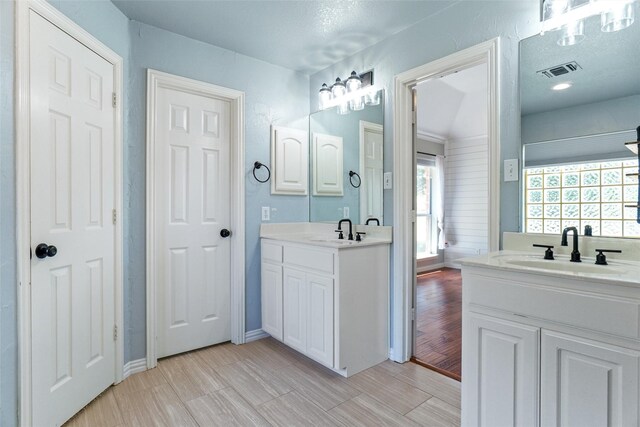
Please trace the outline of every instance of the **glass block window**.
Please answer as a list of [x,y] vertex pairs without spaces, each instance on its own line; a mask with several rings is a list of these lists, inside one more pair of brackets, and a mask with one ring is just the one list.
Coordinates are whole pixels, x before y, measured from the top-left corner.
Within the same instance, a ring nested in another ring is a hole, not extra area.
[[625,208],[624,204],[636,204],[638,200],[638,177],[629,177],[625,174],[638,172],[638,160],[634,160],[579,164],[525,169],[524,174],[525,191],[524,200],[525,229],[527,233],[547,233],[560,234],[565,227],[576,226],[582,234],[586,225],[591,225],[594,235],[624,237],[640,237],[640,224],[636,223],[637,212],[635,208]]

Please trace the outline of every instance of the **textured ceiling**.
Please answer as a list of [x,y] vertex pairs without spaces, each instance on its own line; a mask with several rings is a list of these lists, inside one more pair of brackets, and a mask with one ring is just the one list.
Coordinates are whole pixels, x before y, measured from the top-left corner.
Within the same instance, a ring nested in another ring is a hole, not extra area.
[[[600,16],[593,16],[586,21],[585,30],[586,39],[574,46],[562,47],[557,45],[558,32],[549,32],[542,36],[537,35],[523,40],[520,45],[521,57],[520,62],[521,78],[521,107],[522,115],[531,114],[622,97],[640,93],[640,21],[637,16],[635,23],[626,29],[612,33],[603,33],[600,29]],[[576,61],[583,69],[560,77],[548,78],[535,72],[566,62]],[[570,82],[574,85],[565,91],[553,91],[550,87],[563,82]],[[636,3],[636,14],[640,13]]]
[[310,74],[325,68],[412,25],[429,16],[435,14],[459,0],[439,1],[432,0],[412,1],[391,1],[373,0],[363,1],[345,0],[313,1],[255,1],[129,0],[111,0],[128,18],[288,68]]

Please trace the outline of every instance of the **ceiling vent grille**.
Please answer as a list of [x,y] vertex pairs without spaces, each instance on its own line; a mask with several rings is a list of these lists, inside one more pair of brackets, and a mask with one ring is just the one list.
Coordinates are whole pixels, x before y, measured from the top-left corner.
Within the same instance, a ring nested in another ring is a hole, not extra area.
[[582,68],[577,62],[574,61],[560,65],[554,66],[543,70],[537,71],[538,74],[542,74],[548,78],[552,78],[561,76],[581,70]]

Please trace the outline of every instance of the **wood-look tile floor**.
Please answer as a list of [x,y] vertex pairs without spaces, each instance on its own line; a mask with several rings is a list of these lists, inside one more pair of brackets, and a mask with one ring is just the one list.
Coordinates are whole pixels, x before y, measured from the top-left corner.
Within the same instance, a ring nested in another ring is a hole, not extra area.
[[460,378],[461,372],[462,313],[462,282],[460,270],[445,268],[437,271],[419,275],[417,280],[416,311],[416,334],[415,357],[420,361],[452,373]]
[[460,383],[412,363],[400,364],[387,361],[346,379],[270,338],[238,346],[226,343],[161,360],[157,368],[134,375],[107,390],[69,421],[66,426],[106,427],[127,426],[403,426],[458,426],[460,422]]

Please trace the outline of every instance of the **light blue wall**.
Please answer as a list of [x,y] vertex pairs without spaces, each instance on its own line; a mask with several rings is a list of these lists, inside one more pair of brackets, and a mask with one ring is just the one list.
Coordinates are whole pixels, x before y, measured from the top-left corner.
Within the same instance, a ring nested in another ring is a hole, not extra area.
[[[393,99],[393,78],[397,74],[499,36],[501,44],[500,66],[501,82],[501,159],[520,158],[520,141],[518,91],[518,44],[521,39],[531,36],[540,30],[539,19],[539,2],[535,0],[512,0],[508,1],[461,1],[432,17],[426,19],[413,26],[326,69],[311,76],[310,93],[311,110],[318,104],[317,92],[323,82],[332,82],[337,76],[348,75],[351,70],[362,70],[375,69],[375,83],[387,88],[387,102],[385,106],[385,140],[393,139],[393,109],[388,101]],[[501,182],[501,231],[517,231],[519,223],[518,209],[519,199],[519,182]],[[392,192],[388,190],[385,194],[385,224],[392,218]],[[385,170],[391,170],[393,149],[391,144],[385,148]]]
[[535,142],[546,141],[621,131],[634,130],[640,123],[640,95],[631,96],[593,103],[522,116],[522,140],[523,144]]
[[[80,1],[54,0],[53,5],[124,58],[124,208],[123,217],[124,239],[124,264],[125,362],[145,357],[145,242],[145,125],[146,67],[197,79],[240,90],[245,92],[246,188],[246,233],[247,255],[246,264],[247,330],[260,329],[259,243],[260,206],[269,206],[278,209],[272,213],[272,221],[308,221],[308,198],[302,197],[270,196],[269,184],[259,184],[252,179],[250,167],[255,159],[269,164],[270,124],[277,124],[308,129],[309,81],[307,76],[226,50],[128,20],[109,0]],[[13,122],[13,69],[14,65],[13,2],[0,1],[0,168],[0,233],[0,305],[0,426],[14,426],[17,422],[17,351],[15,225],[15,150]]]
[[227,87],[245,92],[245,110],[246,246],[246,330],[261,328],[259,231],[262,205],[276,208],[271,217],[272,222],[308,221],[308,198],[297,196],[270,196],[270,184],[257,184],[251,173],[253,162],[257,160],[270,165],[270,125],[275,124],[307,130],[309,112],[308,77],[299,73],[137,22],[132,21],[130,25],[132,46],[132,62],[130,78],[131,102],[130,113],[134,119],[131,124],[132,149],[129,153],[128,166],[133,173],[129,181],[130,191],[128,215],[132,228],[128,245],[132,255],[127,258],[127,265],[133,286],[131,290],[132,317],[125,327],[132,340],[131,351],[127,361],[145,357],[145,291],[144,287],[145,185],[145,139],[146,69],[150,68]]
[[[501,160],[521,157],[519,98],[518,88],[519,68],[519,41],[540,31],[539,16],[539,2],[535,0],[510,0],[506,1],[462,1],[433,16],[311,76],[310,83],[310,104],[312,111],[318,103],[317,93],[323,82],[329,83],[339,76],[348,75],[351,70],[375,70],[374,82],[386,88],[385,121],[385,141],[393,141],[393,109],[391,103],[394,97],[394,76],[400,73],[496,37],[500,37],[499,71],[501,80],[500,91],[500,112]],[[519,182],[506,182],[501,181],[500,231],[519,231]],[[385,225],[393,225],[393,191],[385,191]],[[385,171],[392,171],[393,157],[393,145],[388,143],[385,147]]]
[[[310,174],[309,181],[311,187],[313,183],[313,151],[312,146],[314,133],[326,134],[343,137],[343,196],[311,196],[309,209],[311,222],[336,222],[343,218],[342,208],[349,207],[349,217],[355,225],[360,223],[360,189],[353,187],[349,182],[349,171],[354,171],[361,175],[359,147],[360,143],[360,120],[383,125],[383,103],[377,106],[366,106],[362,111],[353,111],[346,115],[339,115],[334,108],[314,113],[310,117],[310,156]],[[358,178],[353,177],[354,182],[357,186]]]
[[11,426],[16,423],[17,403],[17,321],[16,313],[17,291],[16,285],[15,206],[15,160],[13,109],[13,51],[13,22],[14,10],[12,2],[0,1],[0,237],[0,426]]

